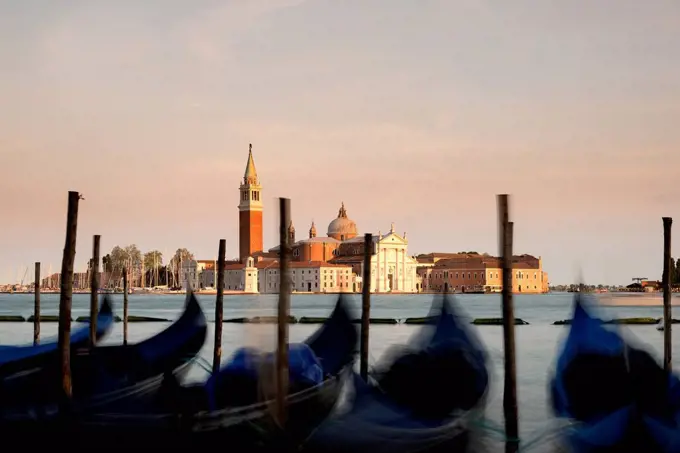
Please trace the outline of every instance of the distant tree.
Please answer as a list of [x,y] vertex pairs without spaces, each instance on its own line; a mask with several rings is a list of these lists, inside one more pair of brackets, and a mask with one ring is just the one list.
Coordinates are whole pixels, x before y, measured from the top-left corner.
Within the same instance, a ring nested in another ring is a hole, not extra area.
[[132,244],[122,248],[120,246],[116,246],[111,250],[110,255],[111,271],[115,273],[117,277],[115,278],[121,278],[123,269],[127,268],[131,275],[132,280],[141,273],[142,255],[136,245]]
[[171,261],[174,261],[178,266],[180,262],[186,261],[193,260],[194,256],[188,249],[184,248],[179,248],[175,253]]
[[188,249],[184,248],[178,248],[170,262],[170,267],[172,270],[174,281],[174,286],[179,288],[180,284],[180,272],[183,262],[193,260],[195,256]]
[[122,248],[118,246],[114,246],[109,255],[110,259],[110,264],[113,271],[120,271],[125,265],[127,261],[128,257],[126,251]]
[[163,260],[161,252],[157,250],[153,250],[144,254],[143,260],[144,264],[145,273],[148,278],[147,281],[153,281],[155,285],[159,285],[159,276],[157,271],[162,267]]
[[128,245],[125,249],[128,259],[129,263],[132,268],[137,268],[141,266],[142,262],[142,254],[135,244],[131,244],[133,245]]
[[112,267],[111,258],[110,254],[106,254],[102,259],[102,264],[103,272],[111,272],[113,271]]

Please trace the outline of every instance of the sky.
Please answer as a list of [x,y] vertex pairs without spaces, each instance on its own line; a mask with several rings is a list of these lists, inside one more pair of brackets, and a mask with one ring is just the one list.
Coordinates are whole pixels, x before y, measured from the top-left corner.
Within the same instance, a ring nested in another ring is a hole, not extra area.
[[227,239],[227,257],[238,255],[238,187],[245,168],[250,142],[263,189],[265,249],[278,244],[277,197],[290,197],[297,237],[305,237],[313,219],[322,235],[343,202],[361,232],[387,232],[393,222],[398,233],[407,232],[410,254],[470,250],[498,254],[497,194],[510,193],[515,252],[540,256],[553,284],[575,283],[581,274],[587,284],[629,284],[633,277],[661,278],[663,243],[662,215],[676,218],[674,256],[680,256],[680,4],[677,0],[573,0],[564,2],[467,0],[158,0],[76,1],[0,0],[0,283],[32,278],[33,262],[58,272],[64,244],[68,190],[83,193],[79,214],[76,270],[83,270],[91,254],[93,234],[102,235],[102,251],[134,243],[144,251],[158,248],[167,257],[183,246],[202,259],[215,259],[220,238]]

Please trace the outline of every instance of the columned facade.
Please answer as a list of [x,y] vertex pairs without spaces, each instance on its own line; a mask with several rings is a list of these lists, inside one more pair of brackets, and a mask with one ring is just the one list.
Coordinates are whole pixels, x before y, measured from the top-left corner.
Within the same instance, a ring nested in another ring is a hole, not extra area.
[[[371,259],[371,292],[383,293],[388,292],[417,292],[417,261],[408,255],[408,241],[403,237],[396,234],[393,225],[388,235],[383,236],[379,234],[375,244],[376,252]],[[361,271],[363,276],[363,263]]]

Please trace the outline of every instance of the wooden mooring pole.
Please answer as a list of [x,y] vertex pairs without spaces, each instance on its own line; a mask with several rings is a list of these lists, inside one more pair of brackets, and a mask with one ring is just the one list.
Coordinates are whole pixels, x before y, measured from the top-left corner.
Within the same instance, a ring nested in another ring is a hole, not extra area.
[[33,344],[38,345],[40,341],[40,303],[41,281],[41,263],[36,261],[35,266],[35,274],[34,297],[34,311],[33,334]]
[[370,312],[371,276],[371,260],[373,253],[373,241],[371,232],[364,235],[364,253],[363,262],[362,285],[362,304],[361,327],[360,358],[360,376],[364,381],[368,381],[368,363]]
[[289,273],[290,245],[288,239],[288,226],[290,222],[290,199],[280,197],[280,271],[279,275],[280,279],[279,291],[278,310],[277,350],[276,359],[276,417],[280,428],[285,426],[287,414],[286,401],[288,393],[288,375],[289,371],[288,352],[288,322],[290,307],[291,278]]
[[70,360],[70,341],[72,306],[73,274],[76,249],[77,223],[79,201],[82,197],[77,191],[68,191],[68,205],[66,229],[66,236],[61,269],[60,299],[59,312],[58,341],[59,361],[61,365],[61,383],[64,394],[69,400],[72,395],[72,386]]
[[513,291],[513,268],[512,264],[513,242],[513,223],[509,222],[509,198],[507,194],[498,195],[499,230],[502,266],[502,307],[504,342],[504,389],[503,406],[505,422],[506,448],[506,453],[516,453],[519,448],[519,437],[517,391],[516,360],[515,351],[514,312],[512,295]]
[[96,344],[97,321],[98,311],[99,275],[100,245],[100,235],[94,235],[93,240],[93,248],[91,265],[90,298],[90,305],[89,346],[93,348]]
[[124,267],[123,270],[123,344],[126,345],[128,344],[128,274],[127,267]]
[[671,300],[672,296],[671,277],[671,236],[672,218],[668,217],[663,217],[664,238],[663,271],[663,297],[664,309],[663,313],[664,323],[664,369],[668,372],[672,372],[672,319]]
[[223,319],[223,304],[224,282],[225,263],[226,251],[226,239],[220,239],[218,252],[217,273],[216,285],[215,322],[214,353],[213,357],[212,372],[214,374],[218,373],[221,363]]

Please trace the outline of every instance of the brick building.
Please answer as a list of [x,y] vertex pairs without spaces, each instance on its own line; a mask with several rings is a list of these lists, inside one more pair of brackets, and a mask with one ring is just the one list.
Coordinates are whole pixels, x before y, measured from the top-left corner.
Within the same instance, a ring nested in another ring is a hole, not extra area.
[[[502,275],[501,262],[499,258],[487,255],[471,254],[442,254],[434,253],[417,257],[419,262],[418,273],[422,280],[422,290],[429,291],[472,292],[500,292],[502,284]],[[519,255],[513,257],[513,274],[512,287],[514,293],[544,293],[549,291],[549,285],[548,274],[542,270],[542,259],[529,255]]]

